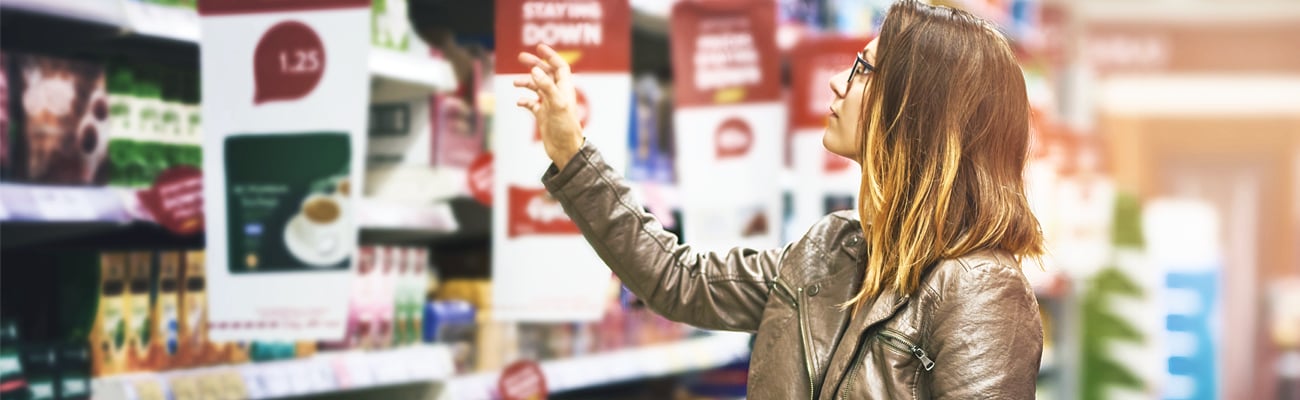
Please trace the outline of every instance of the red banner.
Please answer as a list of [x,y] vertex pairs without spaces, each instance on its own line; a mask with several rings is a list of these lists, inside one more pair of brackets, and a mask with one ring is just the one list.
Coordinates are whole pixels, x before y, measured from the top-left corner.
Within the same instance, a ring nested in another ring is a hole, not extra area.
[[539,188],[535,189],[512,186],[508,186],[508,236],[513,238],[525,235],[573,235],[581,233],[577,226],[571,221],[559,203],[548,194],[545,189]]
[[496,2],[496,51],[498,55],[497,74],[527,74],[530,68],[515,61],[515,55],[522,51],[535,52],[537,44],[546,44],[552,47],[568,61],[574,71],[589,72],[625,72],[630,70],[631,14],[629,3],[625,0],[502,0]]
[[808,38],[799,42],[791,52],[791,68],[793,92],[789,104],[791,129],[816,129],[825,127],[829,106],[834,95],[829,88],[830,78],[852,67],[855,55],[861,51],[871,38],[834,36]]
[[198,10],[201,15],[240,14],[276,12],[314,10],[344,8],[370,7],[371,0],[199,0],[198,5]]
[[167,170],[159,174],[152,188],[138,192],[137,196],[142,204],[152,215],[157,223],[170,231],[179,235],[189,235],[201,231],[204,226],[203,201],[203,180],[200,170],[191,166],[179,166]]
[[712,1],[684,0],[673,6],[670,23],[675,95],[675,103],[679,106],[724,104],[759,101],[779,101],[781,97],[780,54],[775,41],[775,2],[771,0],[718,0]]

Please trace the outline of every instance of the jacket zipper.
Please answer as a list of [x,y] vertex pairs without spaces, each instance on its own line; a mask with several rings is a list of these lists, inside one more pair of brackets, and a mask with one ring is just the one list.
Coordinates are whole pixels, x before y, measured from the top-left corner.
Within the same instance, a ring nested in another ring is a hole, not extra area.
[[858,349],[854,357],[853,363],[848,373],[847,380],[844,384],[841,390],[841,400],[848,400],[854,377],[863,361],[865,352],[864,350],[866,346],[859,343]]
[[918,359],[922,364],[923,370],[930,371],[934,368],[935,363],[921,347],[910,342],[902,333],[889,329],[885,329],[877,334],[883,341],[888,346],[904,353],[909,354]]
[[[808,376],[809,384],[809,390],[808,394],[810,400],[815,400],[815,391],[814,380],[815,372],[809,360],[810,346],[805,324],[803,320],[802,311],[801,307],[795,295],[785,283],[780,280],[774,280],[776,286],[779,290],[792,304],[795,308],[800,333],[800,337],[803,348],[802,347],[803,358]],[[802,293],[801,289],[798,293]]]

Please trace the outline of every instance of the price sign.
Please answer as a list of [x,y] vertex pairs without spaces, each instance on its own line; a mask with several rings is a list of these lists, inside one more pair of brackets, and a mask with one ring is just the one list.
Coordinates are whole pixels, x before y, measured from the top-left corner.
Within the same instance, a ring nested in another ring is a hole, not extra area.
[[254,55],[254,69],[256,89],[254,101],[259,104],[270,101],[279,101],[294,100],[304,97],[313,91],[322,77],[326,61],[325,49],[319,36],[310,26],[298,21],[284,21],[273,26],[266,31],[257,45]]

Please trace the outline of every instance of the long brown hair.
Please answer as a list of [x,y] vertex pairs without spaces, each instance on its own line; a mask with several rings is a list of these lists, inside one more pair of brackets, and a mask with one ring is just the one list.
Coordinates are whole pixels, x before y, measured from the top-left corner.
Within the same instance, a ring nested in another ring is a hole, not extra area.
[[1017,260],[1042,256],[1043,244],[1039,223],[1028,207],[1022,176],[1028,155],[1030,110],[1023,75],[1007,39],[987,22],[964,11],[906,0],[895,3],[886,16],[877,42],[876,65],[864,97],[860,130],[862,170],[858,212],[869,249],[864,284],[855,297],[843,304],[857,309],[891,287],[904,296],[915,292],[925,269],[942,259],[961,257],[979,250],[998,249],[1011,253]]

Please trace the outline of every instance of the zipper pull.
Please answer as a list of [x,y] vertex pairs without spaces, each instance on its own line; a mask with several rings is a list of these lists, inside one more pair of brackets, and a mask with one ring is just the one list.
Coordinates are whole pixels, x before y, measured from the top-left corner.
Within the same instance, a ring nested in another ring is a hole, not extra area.
[[912,346],[911,350],[914,356],[920,360],[925,371],[930,371],[934,368],[935,364],[933,360],[928,357],[924,350],[917,346]]

